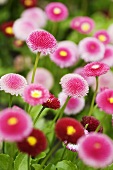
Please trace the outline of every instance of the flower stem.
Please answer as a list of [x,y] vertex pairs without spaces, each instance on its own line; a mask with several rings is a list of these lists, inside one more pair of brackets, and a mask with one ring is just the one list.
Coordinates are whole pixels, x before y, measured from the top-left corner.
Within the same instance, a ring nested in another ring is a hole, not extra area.
[[5,141],[3,141],[2,144],[2,151],[5,155]]
[[39,51],[36,56],[35,62],[33,70],[32,78],[31,83],[35,82],[34,81],[35,74],[38,63],[40,55]]
[[14,96],[10,94],[9,99],[9,107],[13,106],[12,105],[13,97]]
[[94,108],[94,104],[97,92],[98,88],[98,77],[96,77],[96,87],[92,100],[89,112],[88,116],[91,116],[92,113]]
[[30,155],[28,155],[28,170],[31,170],[30,165]]
[[34,121],[34,125],[35,125],[38,119],[45,108],[44,106],[43,106],[36,117],[36,119]]
[[65,154],[66,150],[66,146],[64,146],[64,149],[60,159],[61,162]]

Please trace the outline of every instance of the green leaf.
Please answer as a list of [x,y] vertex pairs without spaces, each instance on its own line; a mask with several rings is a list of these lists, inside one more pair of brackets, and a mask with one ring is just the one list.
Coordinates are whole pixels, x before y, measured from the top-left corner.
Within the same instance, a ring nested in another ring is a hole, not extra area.
[[36,170],[44,170],[42,169],[40,164],[33,164],[32,167]]
[[56,169],[55,165],[51,164],[47,165],[44,169],[45,170],[56,170]]
[[28,156],[26,154],[20,153],[19,153],[16,158],[14,164],[14,170],[28,170],[28,162],[27,164]]
[[73,170],[77,170],[77,166],[70,161],[64,160],[60,162],[58,162],[56,166],[58,170],[69,170],[69,169]]
[[13,159],[8,155],[4,154],[0,154],[0,170],[13,170]]
[[31,163],[33,164],[38,162],[38,161],[46,156],[46,153],[45,152],[41,152],[35,159],[32,159]]

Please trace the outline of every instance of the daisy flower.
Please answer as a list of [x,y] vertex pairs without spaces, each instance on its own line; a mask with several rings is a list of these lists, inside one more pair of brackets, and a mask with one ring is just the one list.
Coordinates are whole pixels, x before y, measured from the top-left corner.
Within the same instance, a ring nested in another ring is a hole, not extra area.
[[57,42],[54,36],[48,32],[44,30],[42,30],[38,29],[40,30],[36,30],[32,32],[31,32],[26,41],[27,44],[31,51],[35,53],[40,52],[45,55],[53,53],[56,49],[57,45]]
[[56,50],[53,54],[50,55],[50,59],[60,67],[62,68],[67,67],[69,67],[75,64],[78,59],[77,45],[74,43],[70,41],[61,41],[63,42],[59,42],[58,45],[57,49]]
[[27,83],[26,79],[22,76],[18,74],[12,73],[7,74],[3,75],[0,79],[0,89],[5,91],[6,93],[10,93],[11,95],[15,95],[17,96],[22,94],[25,87],[26,87]]
[[68,17],[68,9],[67,8],[63,3],[59,2],[53,2],[51,3],[50,3],[46,6],[45,11],[47,16],[49,20],[57,22],[64,20]]
[[99,31],[95,32],[94,37],[101,41],[104,45],[108,45],[106,44],[110,43],[110,37],[107,31],[105,30],[97,30]]
[[29,8],[37,6],[37,0],[20,0],[21,4],[26,8]]
[[100,60],[104,57],[105,48],[104,44],[97,39],[98,38],[92,37],[87,37],[83,39],[79,42],[78,48],[79,54],[82,59],[87,62],[97,61]]
[[1,24],[0,28],[3,33],[7,36],[9,37],[13,37],[14,35],[13,31],[13,27],[14,21],[7,21],[9,22],[5,22]]
[[108,33],[110,37],[110,42],[113,43],[113,24],[109,25],[109,26],[107,30]]
[[63,91],[67,96],[74,97],[85,97],[83,96],[87,95],[89,88],[87,81],[81,76],[77,74],[73,73],[69,73],[71,74],[67,74],[62,77],[60,81],[60,83],[62,87]]
[[79,146],[78,153],[78,154],[81,159],[85,164],[95,168],[103,168],[107,166],[113,162],[113,156],[112,158],[113,152],[113,143],[112,141],[107,135],[99,133],[90,133],[90,134],[85,136],[85,135],[81,137],[78,141]]
[[62,141],[64,142],[65,141],[68,143],[76,144],[77,140],[83,135],[84,135],[84,129],[82,125],[76,120],[72,118],[62,118],[60,119],[56,122],[55,129],[56,136]]
[[32,130],[32,122],[31,118],[25,111],[20,108],[21,109],[10,108],[9,108],[2,110],[0,113],[0,134],[4,140],[11,141],[11,142],[16,141],[21,141],[22,139],[30,134]]
[[28,154],[34,157],[41,153],[42,151],[46,150],[47,146],[47,141],[46,137],[42,131],[38,129],[33,129],[31,133],[28,135],[30,136],[28,136],[21,141],[17,143],[17,146],[20,151]]
[[48,90],[46,88],[39,84],[31,84],[27,86],[24,90],[23,94],[23,98],[25,102],[31,104],[29,105],[33,106],[37,105],[42,104],[48,100],[50,95]]

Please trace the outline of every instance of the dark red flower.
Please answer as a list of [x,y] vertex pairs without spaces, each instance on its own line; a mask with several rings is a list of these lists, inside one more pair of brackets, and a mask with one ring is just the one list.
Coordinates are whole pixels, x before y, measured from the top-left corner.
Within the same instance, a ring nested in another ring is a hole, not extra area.
[[14,46],[17,47],[22,47],[24,45],[24,41],[17,39],[15,39],[14,42]]
[[37,6],[37,0],[20,0],[21,4],[26,8],[29,8]]
[[37,129],[33,129],[33,130],[29,136],[20,142],[17,143],[18,148],[19,150],[32,156],[35,156],[39,154],[46,149],[47,145],[47,141],[45,136],[42,131],[41,131]]
[[56,124],[55,127],[55,131],[58,138],[62,141],[68,143],[76,144],[77,140],[83,135],[84,135],[84,129],[80,122],[79,122],[76,120],[72,118],[61,118],[63,119],[59,119]]
[[6,36],[13,37],[14,36],[13,29],[12,30],[13,24],[15,22],[11,21],[10,21],[3,23],[0,28],[0,29]]

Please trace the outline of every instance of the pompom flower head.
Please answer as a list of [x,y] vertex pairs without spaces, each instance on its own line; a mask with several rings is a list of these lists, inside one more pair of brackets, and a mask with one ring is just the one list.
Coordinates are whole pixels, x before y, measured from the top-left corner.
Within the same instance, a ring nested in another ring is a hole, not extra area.
[[107,45],[109,42],[110,44],[110,37],[107,31],[105,30],[101,30],[97,31],[94,35],[94,37],[95,37],[99,40],[104,44]]
[[28,103],[33,106],[37,105],[42,104],[47,101],[50,95],[49,96],[49,92],[46,88],[39,84],[31,84],[29,85],[24,89],[23,96],[24,101]]
[[74,43],[70,41],[61,41],[63,42],[59,42],[58,45],[57,49],[56,50],[53,54],[50,55],[50,59],[55,63],[62,68],[67,67],[69,67],[75,64],[78,58],[77,45]]
[[0,27],[1,31],[7,36],[9,37],[13,37],[14,35],[13,30],[13,26],[14,22],[12,21],[7,21],[9,22],[2,23],[2,25]]
[[68,15],[68,9],[67,8],[63,3],[59,2],[53,2],[51,3],[50,3],[46,6],[45,11],[47,15],[48,19],[50,19],[52,21],[58,22],[66,19]]
[[105,74],[106,73],[108,73],[106,72],[110,69],[108,65],[101,62],[94,62],[90,63],[84,66],[84,67],[83,71],[86,76],[95,76],[93,77],[98,76]]
[[36,156],[46,149],[47,145],[47,141],[45,136],[43,132],[42,131],[37,129],[33,129],[31,133],[28,135],[30,136],[28,136],[21,141],[17,143],[18,149],[22,152],[26,153],[34,157]]
[[104,44],[97,39],[98,38],[92,37],[89,37],[85,38],[79,42],[78,49],[80,57],[87,62],[97,61],[101,60],[104,56],[105,48]]
[[7,140],[12,142],[13,141],[21,141],[22,139],[30,134],[32,130],[32,122],[31,118],[25,111],[20,108],[17,109],[13,108],[9,108],[2,110],[0,113],[0,134],[4,140]]
[[29,8],[37,6],[37,0],[20,0],[21,4],[26,8]]
[[103,168],[107,166],[112,163],[113,159],[112,154],[113,156],[113,143],[112,141],[107,135],[99,133],[95,133],[91,132],[93,133],[88,133],[90,134],[85,136],[85,135],[78,140],[79,147],[78,152],[78,154],[81,159],[85,164],[95,168]]
[[37,52],[35,53],[40,52],[43,54],[47,54],[45,55],[52,53],[56,50],[57,43],[56,40],[53,35],[48,32],[44,30],[36,30],[32,32],[28,37],[26,41],[26,42],[28,46],[32,52]]
[[55,131],[57,136],[60,140],[64,142],[65,141],[68,143],[76,144],[77,140],[83,135],[84,135],[84,129],[82,125],[76,120],[72,118],[62,118],[58,120],[55,126]]
[[0,89],[5,91],[6,93],[10,93],[11,95],[15,95],[17,96],[22,94],[25,87],[26,87],[27,83],[26,79],[22,76],[18,74],[10,73],[8,74],[7,74],[1,77],[0,82]]
[[113,114],[113,90],[109,89],[106,89],[97,94],[96,101],[97,106],[102,110],[107,113],[109,114]]
[[74,97],[85,97],[83,96],[87,95],[89,88],[87,81],[81,76],[77,74],[71,73],[64,75],[61,79],[60,83],[62,87],[63,91],[67,96]]

